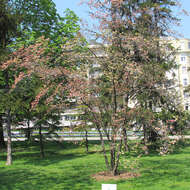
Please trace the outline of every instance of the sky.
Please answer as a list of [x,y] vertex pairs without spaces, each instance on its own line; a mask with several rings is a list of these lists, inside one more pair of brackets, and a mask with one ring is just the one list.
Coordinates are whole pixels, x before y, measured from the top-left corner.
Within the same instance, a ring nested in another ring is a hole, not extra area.
[[[84,20],[82,21],[92,22],[92,20],[89,16],[88,13],[89,10],[87,6],[83,5],[79,6],[79,4],[80,0],[53,0],[53,1],[55,4],[59,14],[62,15],[63,11],[67,8],[68,8],[74,11],[80,19]],[[177,16],[181,19],[181,23],[179,27],[174,26],[174,27],[171,28],[175,30],[184,38],[189,38],[190,40],[190,0],[179,0],[181,4],[181,8],[184,9],[188,12],[189,12],[189,16],[181,14],[178,13]]]

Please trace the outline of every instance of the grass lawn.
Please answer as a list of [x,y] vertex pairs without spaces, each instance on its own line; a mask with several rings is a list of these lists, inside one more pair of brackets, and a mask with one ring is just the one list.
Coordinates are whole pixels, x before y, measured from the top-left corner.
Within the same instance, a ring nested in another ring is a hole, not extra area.
[[116,183],[118,190],[170,190],[168,189],[177,190],[190,190],[190,146],[186,146],[182,149],[174,154],[166,156],[151,155],[142,157],[139,160],[139,170],[141,177],[125,180],[113,181],[115,180],[107,181],[97,181],[89,177],[93,174],[105,170],[104,160],[102,154],[94,151],[98,149],[95,144],[91,144],[90,149],[91,153],[87,154],[86,155],[84,147],[79,146],[72,143],[64,143],[60,144],[54,143],[45,144],[46,156],[45,160],[40,158],[38,143],[34,143],[26,146],[23,142],[14,143],[14,152],[13,157],[14,161],[12,166],[5,166],[6,154],[1,152],[0,155],[0,190],[101,190],[101,183]]

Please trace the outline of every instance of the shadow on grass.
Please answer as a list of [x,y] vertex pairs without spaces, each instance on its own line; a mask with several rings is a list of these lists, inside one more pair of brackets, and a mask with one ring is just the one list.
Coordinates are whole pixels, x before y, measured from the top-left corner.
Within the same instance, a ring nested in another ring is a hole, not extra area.
[[67,190],[71,189],[82,190],[80,189],[90,190],[91,188],[90,187],[92,183],[91,179],[86,175],[83,175],[83,173],[79,172],[72,173],[67,171],[67,172],[62,171],[60,174],[51,172],[41,171],[36,171],[33,169],[21,169],[17,168],[9,170],[10,169],[4,169],[2,168],[0,172],[0,184],[1,190],[13,190],[17,189],[22,190],[35,190],[39,189],[44,190],[51,190],[58,189],[62,190],[63,189]]
[[45,158],[41,158],[39,153],[33,153],[21,154],[14,156],[13,157],[14,160],[18,160],[22,159],[23,160],[23,164],[31,165],[46,166],[54,164],[59,164],[57,163],[62,162],[68,160],[73,160],[87,155],[71,154],[66,154],[52,153],[51,155],[46,152],[45,153]]
[[[71,142],[61,141],[63,142],[55,141],[44,141],[45,148],[46,147],[48,147],[48,149],[55,148],[55,147],[59,149],[74,149],[78,147],[78,144]],[[39,148],[39,142],[37,141],[30,141],[32,142],[22,141],[23,142],[16,141],[18,142],[13,142],[12,145],[13,145],[13,149],[22,149],[24,150],[29,148],[35,150],[35,149],[38,150]]]
[[[73,143],[69,143],[65,142],[61,143],[49,142],[45,143],[44,146],[45,158],[41,158],[40,153],[39,143],[37,142],[28,143],[24,142],[17,142],[13,144],[13,163],[14,165],[14,161],[21,160],[23,164],[45,166],[58,163],[62,161],[71,160],[86,156],[85,152],[83,153],[79,152],[81,153],[74,151],[80,146]],[[6,159],[6,152],[4,152],[0,154],[0,161],[5,161]]]
[[[85,157],[88,155],[82,152],[79,146],[72,143],[65,143],[61,144],[53,143],[49,143],[45,144],[45,158],[41,160],[40,156],[38,143],[34,143],[27,145],[22,143],[14,144],[13,162],[13,166],[1,166],[0,171],[0,190],[26,190],[36,190],[38,189],[43,190],[66,189],[79,190],[83,189],[87,190],[91,190],[91,186],[94,181],[88,176],[90,175],[84,168],[88,166],[81,158],[83,157],[88,161]],[[4,152],[0,157],[1,160],[6,160],[6,155]]]

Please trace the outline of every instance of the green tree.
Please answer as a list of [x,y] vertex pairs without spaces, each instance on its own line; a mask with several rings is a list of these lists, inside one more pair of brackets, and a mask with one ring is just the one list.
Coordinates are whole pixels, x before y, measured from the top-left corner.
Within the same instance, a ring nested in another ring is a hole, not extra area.
[[[1,37],[2,50],[5,52],[9,52],[7,54],[3,53],[1,57],[3,63],[12,56],[8,56],[11,52],[16,50],[20,47],[26,46],[27,47],[30,45],[35,44],[38,37],[43,36],[50,39],[49,42],[49,48],[46,53],[47,55],[49,51],[54,52],[54,54],[51,53],[51,61],[48,62],[55,66],[55,63],[59,64],[63,64],[63,61],[55,59],[60,53],[59,48],[67,39],[73,36],[77,33],[79,29],[78,23],[78,18],[71,10],[66,10],[65,14],[66,14],[65,18],[58,15],[56,11],[55,5],[52,1],[48,0],[35,1],[21,0],[14,0],[12,1],[2,1],[2,5],[1,8],[3,17],[2,18],[2,22],[3,26],[9,26],[2,28]],[[20,68],[19,70],[15,70],[13,66],[1,70],[1,91],[4,93],[1,93],[1,110],[2,114],[9,113],[6,114],[7,118],[7,129],[9,129],[7,133],[8,134],[9,160],[6,164],[11,164],[11,130],[10,132],[11,118],[16,112],[13,111],[17,110],[17,117],[19,112],[19,105],[16,109],[16,105],[12,104],[13,101],[14,103],[13,92],[17,89],[16,85],[12,91],[13,86],[17,84],[20,79],[27,72]],[[20,100],[15,101],[18,102],[22,102],[21,98]],[[32,103],[28,101],[24,104]],[[25,105],[26,108],[30,106]],[[10,27],[10,30],[7,28]]]
[[[0,3],[0,65],[4,59],[5,60],[7,55],[9,51],[6,47],[17,34],[17,30],[19,22],[20,22],[20,18],[17,12],[13,12],[12,2],[7,0],[1,0]],[[11,158],[11,145],[10,147],[11,141],[10,122],[11,121],[10,114],[10,110],[8,109],[4,109],[4,104],[1,104],[1,106],[0,111],[1,109],[0,120],[1,124],[0,125],[1,131],[0,129],[1,137],[1,148],[4,148],[5,142],[4,143],[3,132],[3,121],[2,117],[6,115],[3,113],[8,113],[6,114],[7,122],[6,120],[7,128],[7,132],[8,136],[7,141],[7,164],[10,165],[12,161]],[[7,94],[9,90],[9,84],[8,79],[9,75],[7,71],[3,74],[1,72],[0,77],[1,81],[0,83],[1,93],[2,95],[2,91]],[[1,100],[4,99],[1,96]]]

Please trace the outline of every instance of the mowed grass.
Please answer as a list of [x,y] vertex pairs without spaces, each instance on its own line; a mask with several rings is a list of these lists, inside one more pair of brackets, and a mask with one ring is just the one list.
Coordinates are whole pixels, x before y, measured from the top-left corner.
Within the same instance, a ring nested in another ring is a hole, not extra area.
[[[85,148],[73,143],[57,143],[49,142],[45,144],[45,150],[46,158],[41,160],[40,156],[38,143],[27,144],[19,142],[14,144],[14,150],[13,157],[14,161],[12,166],[5,166],[6,154],[2,152],[0,154],[0,190],[101,190],[101,183],[110,183],[117,184],[117,190],[170,190],[168,189],[177,190],[190,190],[190,146],[187,145],[179,151],[170,155],[164,156],[159,156],[155,154],[141,157],[139,160],[139,172],[141,176],[133,179],[114,181],[115,180],[107,181],[97,181],[90,177],[91,175],[105,170],[105,166],[103,156],[100,152],[95,151],[99,149],[95,143],[90,144],[90,154],[85,153]],[[130,159],[137,159],[134,157],[130,156]]]

